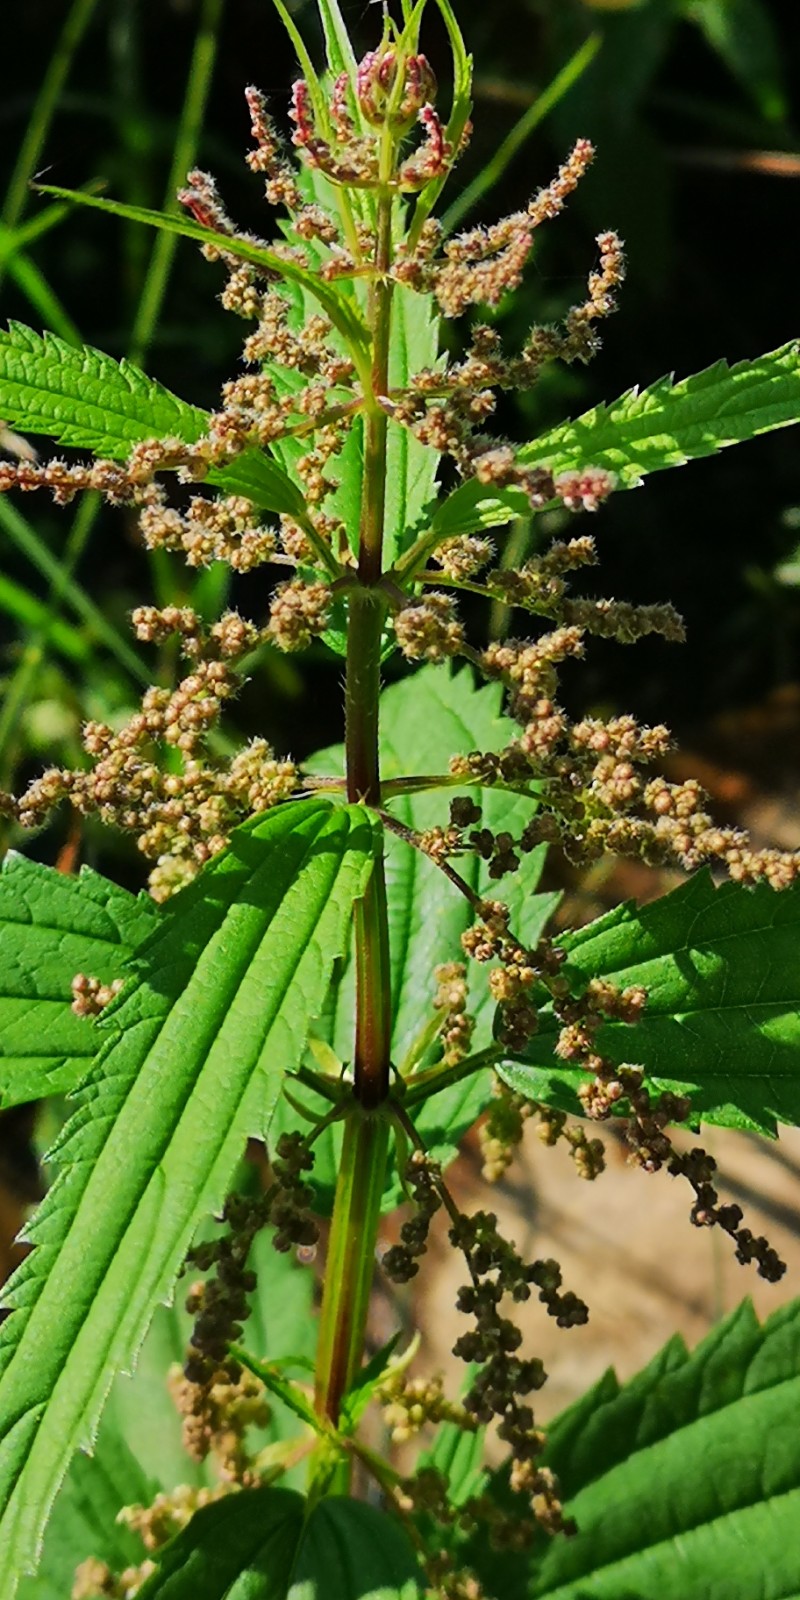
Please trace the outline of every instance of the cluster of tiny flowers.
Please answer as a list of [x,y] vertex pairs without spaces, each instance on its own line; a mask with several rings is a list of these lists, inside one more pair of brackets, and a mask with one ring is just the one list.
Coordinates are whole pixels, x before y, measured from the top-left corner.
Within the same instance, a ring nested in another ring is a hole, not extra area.
[[520,864],[520,852],[525,853],[529,847],[524,831],[517,840],[508,830],[493,831],[484,825],[478,826],[482,819],[480,806],[469,798],[458,797],[450,803],[451,823],[466,828],[470,823],[476,824],[464,839],[465,845],[487,863],[488,876],[492,879],[498,879],[516,871]]
[[[526,1396],[543,1386],[546,1376],[541,1360],[521,1358],[517,1353],[523,1337],[514,1323],[500,1312],[506,1295],[518,1304],[529,1299],[535,1287],[545,1307],[561,1328],[584,1324],[589,1314],[585,1305],[572,1291],[562,1292],[560,1267],[553,1259],[525,1263],[512,1243],[500,1236],[495,1215],[481,1211],[470,1217],[458,1212],[444,1190],[439,1165],[418,1149],[407,1165],[403,1180],[415,1204],[414,1216],[401,1228],[401,1243],[387,1250],[381,1260],[385,1273],[396,1282],[406,1282],[418,1272],[418,1260],[426,1249],[431,1220],[446,1199],[451,1218],[450,1241],[464,1256],[471,1280],[458,1291],[457,1308],[474,1319],[473,1329],[457,1338],[453,1353],[464,1361],[480,1365],[463,1403],[463,1410],[476,1426],[497,1419],[499,1436],[510,1446],[513,1472],[527,1496],[535,1520],[555,1532],[565,1526],[555,1480],[548,1470],[534,1466],[545,1444]],[[432,1390],[411,1387],[411,1404],[419,1406],[418,1421],[426,1421],[423,1391],[440,1404],[435,1383]],[[404,1429],[409,1423],[406,1415],[397,1421]],[[395,1390],[406,1393],[397,1380]]]
[[[593,156],[589,143],[580,140],[555,179],[514,216],[447,241],[429,219],[410,248],[398,243],[392,260],[380,259],[380,241],[360,202],[340,208],[307,201],[257,88],[246,90],[253,143],[247,163],[264,181],[267,202],[288,213],[268,261],[242,260],[236,248],[262,249],[262,240],[236,229],[209,173],[191,171],[179,200],[211,235],[202,249],[227,272],[221,302],[251,325],[242,351],[247,370],[227,382],[201,436],[189,442],[175,436],[139,441],[124,462],[17,461],[0,464],[0,489],[49,489],[60,505],[89,489],[135,508],[146,548],[178,551],[193,569],[221,560],[242,574],[267,562],[301,569],[273,589],[266,626],[258,627],[231,611],[207,630],[187,606],[139,607],[133,617],[138,639],[157,645],[176,632],[193,669],[172,691],[153,687],[128,725],[117,732],[92,722],[83,733],[89,771],[46,771],[17,802],[0,795],[0,811],[36,827],[60,799],[136,835],[143,854],[155,863],[150,892],[163,901],[224,846],[237,821],[294,793],[298,774],[258,740],[223,769],[200,749],[235,685],[235,666],[265,642],[287,651],[304,649],[329,626],[333,586],[347,585],[353,561],[345,527],[329,503],[338,483],[330,471],[366,401],[356,370],[331,322],[321,311],[298,321],[292,294],[281,280],[281,263],[332,280],[344,274],[374,275],[432,294],[448,317],[480,304],[492,305],[518,281],[538,226],[559,214]],[[614,486],[609,472],[589,466],[553,474],[482,431],[497,390],[531,383],[547,359],[585,360],[597,345],[595,325],[611,311],[624,268],[619,240],[604,233],[585,299],[569,311],[563,328],[533,328],[519,354],[505,357],[494,329],[476,325],[465,357],[413,375],[406,390],[376,396],[396,424],[452,458],[462,475],[493,489],[521,488],[535,509],[555,500],[571,510],[595,510]],[[336,80],[325,119],[307,83],[297,82],[292,96],[293,142],[301,162],[353,193],[376,184],[404,196],[443,179],[461,151],[450,147],[434,107],[436,81],[427,60],[385,43],[362,59],[353,82]],[[409,660],[441,661],[470,650],[451,594],[421,590],[431,575],[415,571],[385,590],[398,647]],[[244,452],[267,448],[288,438],[305,505],[273,528],[246,494],[207,491]],[[445,538],[434,551],[440,576],[452,583],[471,580],[496,554],[490,540]],[[559,631],[577,640],[584,630],[637,632],[651,625],[625,608],[572,601],[588,613]],[[469,845],[490,861],[492,876],[518,859],[506,834],[490,845],[486,830]],[[166,472],[197,489],[172,506],[161,481]],[[460,836],[451,834],[424,841],[437,859],[464,845]],[[535,741],[525,734],[507,762],[527,770]],[[159,746],[175,745],[183,760],[177,771],[162,771]],[[378,157],[388,132],[397,151],[388,181]],[[487,593],[511,597],[506,573],[488,577]],[[538,717],[537,739],[548,738],[551,719]],[[574,540],[563,568],[579,564]],[[534,592],[531,565],[519,582]]]
[[169,1388],[174,1403],[182,1419],[182,1438],[184,1447],[191,1459],[200,1462],[212,1455],[223,1483],[245,1488],[257,1486],[259,1479],[252,1462],[246,1439],[247,1430],[251,1427],[263,1429],[269,1422],[271,1413],[261,1382],[248,1371],[240,1370],[235,1380],[218,1373],[212,1383],[200,1386],[188,1379],[177,1364],[169,1373]]
[[696,1227],[719,1226],[734,1240],[736,1258],[743,1264],[754,1262],[760,1275],[770,1282],[777,1282],[787,1269],[767,1239],[742,1226],[743,1212],[737,1204],[720,1204],[715,1184],[716,1162],[703,1148],[676,1151],[668,1130],[669,1124],[685,1122],[691,1112],[690,1099],[665,1091],[654,1097],[644,1083],[640,1067],[614,1064],[598,1050],[597,1034],[606,1019],[634,1023],[642,1016],[647,998],[646,991],[637,985],[620,991],[607,980],[592,979],[582,997],[553,994],[554,1011],[561,1024],[555,1053],[562,1059],[580,1066],[592,1076],[577,1089],[587,1117],[604,1121],[623,1102],[626,1109],[626,1137],[632,1162],[653,1173],[665,1166],[671,1175],[685,1178],[696,1196],[689,1216]]
[[187,1265],[215,1276],[193,1283],[186,1299],[186,1308],[194,1320],[183,1376],[193,1392],[197,1411],[197,1398],[209,1393],[216,1382],[236,1382],[242,1369],[229,1353],[229,1345],[241,1337],[243,1324],[250,1314],[248,1297],[256,1288],[256,1276],[246,1265],[254,1235],[270,1222],[271,1195],[252,1200],[230,1195],[225,1205],[222,1219],[227,1231],[221,1237],[193,1247],[187,1258]]
[[261,1387],[249,1374],[243,1374],[237,1384],[218,1384],[203,1426],[191,1410],[193,1397],[179,1367],[171,1369],[167,1381],[169,1392],[184,1422],[184,1438],[190,1455],[198,1461],[213,1453],[221,1475],[220,1481],[212,1487],[182,1484],[167,1492],[159,1492],[149,1505],[123,1505],[115,1520],[140,1538],[147,1555],[143,1561],[115,1575],[106,1563],[92,1556],[77,1566],[70,1600],[132,1600],[157,1567],[152,1557],[189,1524],[197,1510],[257,1481],[244,1446],[244,1433],[248,1426],[264,1426],[270,1418]]
[[[53,807],[66,799],[80,815],[98,814],[102,822],[135,834],[142,854],[157,863],[149,881],[153,898],[163,900],[189,880],[204,863],[226,846],[231,829],[247,817],[289,798],[300,785],[297,770],[292,761],[277,759],[265,740],[257,739],[234,755],[226,766],[212,762],[205,749],[207,738],[237,684],[235,663],[258,642],[258,631],[235,612],[228,612],[207,631],[190,608],[171,608],[139,607],[133,616],[137,634],[144,642],[159,643],[176,632],[193,668],[172,691],[153,686],[146,691],[140,707],[120,730],[94,720],[83,727],[83,747],[92,764],[85,770],[47,769],[16,801],[7,796],[5,809],[26,829],[43,825]],[[181,769],[172,771],[163,762],[163,751],[170,747],[180,752]]]
[[[457,1550],[460,1543],[480,1532],[494,1550],[522,1551],[529,1547],[537,1525],[526,1507],[521,1512],[504,1510],[487,1494],[472,1496],[457,1506],[450,1500],[448,1480],[439,1469],[431,1465],[421,1465],[415,1473],[400,1480],[395,1489],[395,1499],[400,1511],[417,1525],[424,1542],[424,1568],[429,1587],[426,1591],[426,1600],[486,1600],[486,1591],[473,1571],[459,1562]],[[545,1469],[540,1469],[543,1479],[547,1476]]]
[[[483,429],[496,404],[495,390],[532,387],[547,361],[587,361],[599,347],[595,324],[615,310],[615,292],[624,277],[624,259],[619,239],[612,232],[598,235],[599,267],[589,277],[586,299],[568,312],[563,328],[534,326],[517,355],[504,352],[497,331],[480,323],[472,329],[467,354],[444,369],[428,368],[414,375],[406,393],[386,397],[393,418],[411,428],[420,441],[452,456],[463,475],[497,487],[517,486],[526,493],[533,510],[558,499],[569,509],[594,510],[614,486],[612,476],[598,467],[552,475],[545,467],[531,466],[510,445],[487,439]],[[435,224],[424,229],[413,251],[399,250],[392,275],[416,289],[432,292],[444,316],[460,316],[473,305],[495,305],[503,295],[517,286],[531,248],[535,228],[558,213],[588,165],[593,153],[589,142],[580,140],[555,180],[523,210],[488,228],[476,228],[447,242],[442,251]],[[464,576],[463,568],[452,576]]]
[[[537,1102],[527,1102],[537,1118],[536,1133],[541,1142],[548,1146],[553,1146],[562,1138],[566,1144],[579,1177],[587,1181],[594,1181],[605,1169],[605,1149],[601,1139],[588,1137],[583,1127],[578,1124],[569,1122],[564,1112]],[[523,1097],[510,1095],[510,1099],[518,1099]]]
[[461,942],[466,955],[481,963],[500,962],[489,974],[490,991],[499,1008],[498,1038],[510,1050],[521,1050],[538,1028],[538,1015],[533,993],[536,983],[546,982],[551,989],[558,989],[563,981],[557,977],[565,956],[546,939],[541,939],[534,951],[526,949],[515,940],[510,930],[510,914],[507,906],[500,900],[479,900],[477,904],[478,920],[462,934]]
[[314,635],[322,634],[327,626],[331,601],[329,586],[323,582],[307,582],[297,579],[278,585],[273,595],[270,611],[269,636],[278,648],[288,652],[307,648]]
[[150,1557],[137,1565],[126,1568],[119,1575],[115,1575],[108,1564],[99,1558],[89,1557],[77,1566],[70,1594],[72,1600],[133,1600],[148,1579],[156,1570],[156,1564]]
[[522,1094],[513,1091],[495,1076],[492,1101],[487,1115],[479,1130],[480,1148],[483,1162],[482,1175],[487,1182],[494,1183],[501,1179],[512,1162],[515,1151],[521,1143],[527,1120],[538,1117],[537,1134],[544,1144],[553,1145],[562,1137],[566,1143],[578,1174],[582,1179],[593,1181],[605,1168],[604,1147],[601,1140],[587,1137],[585,1130],[577,1124],[568,1124],[566,1114],[530,1100]]
[[[354,86],[345,73],[336,80],[331,97],[329,130],[319,125],[311,94],[305,80],[294,84],[290,114],[295,124],[293,139],[307,165],[321,171],[332,183],[350,188],[373,187],[380,181],[380,136],[387,130],[396,138],[407,135],[417,122],[422,133],[419,146],[400,162],[390,182],[399,193],[412,193],[446,174],[454,156],[432,102],[436,92],[436,81],[428,60],[422,55],[400,56],[393,47],[386,45],[365,55],[358,66]],[[369,128],[365,133],[357,130],[354,113],[356,109]]]
[[451,597],[442,593],[432,592],[406,603],[397,611],[392,619],[396,641],[403,655],[411,661],[441,662],[462,652],[466,639],[465,630],[457,618],[455,603]]
[[475,1026],[475,1018],[468,1013],[468,988],[465,964],[457,962],[451,962],[437,965],[433,971],[437,986],[434,1002],[434,1009],[442,1013],[442,1024],[439,1038],[443,1048],[442,1061],[445,1066],[454,1066],[468,1054]]
[[[475,1530],[475,1521],[470,1508],[454,1506],[449,1497],[447,1477],[435,1466],[421,1464],[413,1474],[399,1480],[395,1487],[395,1500],[400,1512],[419,1527],[423,1537],[424,1566],[429,1585],[425,1600],[485,1600],[485,1592],[473,1572],[458,1565],[447,1545],[454,1531],[467,1536]],[[435,1540],[439,1548],[430,1548]]]
[[467,1432],[474,1432],[478,1425],[473,1415],[460,1403],[448,1400],[444,1392],[442,1376],[438,1374],[428,1378],[409,1378],[401,1372],[390,1372],[378,1387],[376,1394],[383,1408],[383,1419],[394,1443],[404,1443],[416,1435],[427,1424],[450,1423]]
[[79,973],[75,975],[71,981],[71,991],[72,995],[71,1010],[77,1016],[90,1018],[98,1016],[123,987],[123,979],[115,979],[108,983],[104,983],[98,978]]
[[[516,870],[521,854],[543,843],[558,845],[571,862],[584,866],[609,853],[636,857],[652,865],[676,863],[690,872],[705,864],[720,864],[735,882],[752,883],[762,880],[777,890],[789,886],[800,874],[800,852],[753,848],[742,830],[717,824],[707,810],[707,797],[694,779],[672,784],[662,776],[649,778],[645,770],[663,761],[673,742],[666,726],[643,727],[630,715],[572,721],[556,699],[558,668],[564,661],[583,657],[586,631],[610,631],[625,643],[653,629],[668,638],[682,637],[681,623],[670,607],[632,607],[614,602],[570,602],[564,598],[562,577],[542,564],[533,579],[525,577],[530,607],[565,620],[535,640],[493,642],[479,653],[462,644],[459,650],[487,677],[503,683],[510,715],[522,728],[504,750],[451,757],[450,772],[454,777],[485,786],[537,781],[539,811],[516,840],[484,828],[454,842],[453,854],[470,847],[492,862],[492,877]],[[417,617],[414,647],[419,656],[426,653],[422,614]],[[498,584],[510,595],[519,574],[499,573]],[[460,627],[451,614],[449,627]]]
[[273,1247],[280,1252],[317,1243],[318,1227],[309,1209],[314,1195],[304,1176],[313,1166],[313,1157],[301,1135],[286,1133],[280,1137],[272,1163],[274,1181],[268,1192],[254,1199],[233,1194],[227,1198],[221,1219],[226,1231],[216,1239],[202,1242],[190,1251],[186,1263],[204,1272],[215,1271],[213,1279],[193,1285],[186,1307],[195,1318],[185,1370],[186,1381],[202,1390],[222,1376],[234,1382],[239,1378],[239,1364],[229,1356],[228,1347],[241,1336],[243,1322],[249,1316],[248,1296],[256,1287],[255,1276],[246,1264],[255,1234],[268,1225],[274,1226]]
[[[213,1487],[190,1485],[180,1485],[168,1492],[160,1492],[148,1506],[132,1505],[123,1507],[116,1517],[117,1522],[129,1528],[140,1537],[147,1552],[157,1552],[188,1524],[197,1510],[228,1495],[234,1486],[232,1482],[224,1480]],[[170,1375],[170,1389],[174,1383],[174,1373]]]

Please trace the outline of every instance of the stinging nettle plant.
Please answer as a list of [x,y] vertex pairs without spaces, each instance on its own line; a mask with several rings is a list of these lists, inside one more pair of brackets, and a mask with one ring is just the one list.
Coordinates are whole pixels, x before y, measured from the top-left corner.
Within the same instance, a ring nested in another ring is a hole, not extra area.
[[[490,432],[498,393],[534,386],[546,362],[588,360],[624,275],[621,241],[602,233],[583,302],[509,352],[483,315],[519,284],[538,229],[558,216],[594,155],[580,140],[552,182],[516,214],[448,238],[432,213],[469,134],[470,64],[449,0],[435,0],[452,45],[453,96],[446,121],[419,37],[426,0],[409,1],[358,63],[335,0],[317,0],[328,59],[320,78],[281,0],[274,0],[304,71],[292,92],[292,162],[255,87],[246,91],[254,142],[247,158],[278,218],[272,243],[237,230],[207,173],[188,174],[182,220],[59,189],[45,192],[191,237],[226,274],[222,304],[248,322],[244,366],[210,417],[128,365],[14,325],[0,339],[0,413],[9,426],[94,453],[94,461],[2,462],[1,490],[49,489],[62,505],[89,488],[136,510],[144,546],[181,552],[190,567],[275,568],[268,619],[141,605],[132,620],[144,644],[177,638],[187,668],[175,687],[152,686],[123,727],[87,722],[81,770],[50,769],[0,805],[15,829],[38,828],[60,802],[133,834],[150,865],[149,894],[135,897],[88,869],[72,879],[11,852],[0,879],[0,1105],[69,1094],[71,1111],[53,1155],[58,1175],[27,1233],[32,1248],[6,1291],[0,1335],[0,1597],[182,1597],[494,1598],[753,1595],[768,1560],[778,1594],[800,1587],[797,1304],[760,1326],[746,1304],[691,1356],[675,1341],[624,1389],[609,1375],[542,1434],[531,1401],[546,1378],[540,1359],[523,1351],[512,1308],[534,1295],[565,1330],[589,1315],[553,1260],[524,1260],[490,1211],[460,1212],[443,1176],[462,1136],[480,1116],[486,1178],[502,1175],[531,1117],[547,1145],[563,1141],[584,1180],[603,1172],[595,1123],[619,1117],[633,1163],[686,1181],[693,1224],[722,1228],[739,1259],[775,1283],[784,1264],[717,1193],[714,1161],[694,1140],[675,1147],[669,1127],[707,1122],[768,1132],[800,1120],[799,854],[757,849],[709,816],[700,786],[659,775],[670,734],[625,716],[572,720],[558,701],[558,669],[597,635],[628,644],[651,632],[679,642],[683,626],[671,606],[580,598],[571,580],[597,558],[589,533],[540,540],[519,568],[503,562],[503,529],[520,514],[596,512],[613,490],[800,418],[799,347],[627,394],[520,447]],[[229,757],[216,725],[261,644],[300,651],[318,636],[345,660],[346,742],[299,767],[258,738]],[[437,1211],[465,1265],[456,1353],[468,1364],[461,1396],[446,1396],[440,1378],[410,1375],[416,1344],[364,1354],[373,1274],[400,1285],[415,1277]],[[631,903],[558,938],[546,932],[555,897],[537,890],[548,847],[582,864],[609,852],[687,869],[686,885],[640,909]],[[472,645],[457,606],[458,590],[503,605],[533,633]],[[312,1315],[314,1245],[323,1216],[330,1218],[319,1317]],[[468,317],[461,355],[440,354],[440,320]],[[381,1215],[403,1206],[398,1241],[375,1258]],[[418,1437],[426,1448],[400,1471],[382,1445]],[[382,664],[396,651],[417,669],[382,693]],[[509,1459],[497,1469],[485,1464],[485,1430],[494,1426]],[[265,1141],[269,1171],[240,1165],[248,1138]]]

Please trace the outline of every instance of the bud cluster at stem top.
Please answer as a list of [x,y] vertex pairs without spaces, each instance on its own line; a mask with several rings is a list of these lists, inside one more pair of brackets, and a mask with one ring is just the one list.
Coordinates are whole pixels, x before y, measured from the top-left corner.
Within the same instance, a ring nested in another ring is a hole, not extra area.
[[359,107],[366,121],[373,127],[386,126],[394,132],[402,133],[408,130],[425,105],[433,105],[437,90],[435,75],[426,57],[420,54],[403,57],[392,47],[384,46],[379,50],[367,52],[358,65],[356,81],[356,93]]

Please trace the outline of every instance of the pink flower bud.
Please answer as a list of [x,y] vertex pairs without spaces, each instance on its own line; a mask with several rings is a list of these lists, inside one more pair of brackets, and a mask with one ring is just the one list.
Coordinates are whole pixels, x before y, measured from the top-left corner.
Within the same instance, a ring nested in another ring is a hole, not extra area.
[[[398,69],[397,54],[392,48],[368,53],[360,61],[357,72],[356,89],[358,102],[363,115],[372,126],[381,126],[386,123],[395,131],[402,131],[413,123],[422,107],[433,100],[437,87],[434,74],[426,58],[421,55],[407,57]],[[398,70],[402,71],[403,79],[401,90],[397,87]]]

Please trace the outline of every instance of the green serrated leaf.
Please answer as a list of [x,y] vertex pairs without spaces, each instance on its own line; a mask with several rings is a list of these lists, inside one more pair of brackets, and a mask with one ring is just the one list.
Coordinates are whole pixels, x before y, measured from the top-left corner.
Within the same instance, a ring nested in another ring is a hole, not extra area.
[[432,521],[431,527],[438,540],[465,535],[505,525],[517,516],[529,517],[531,511],[529,498],[521,489],[511,488],[492,492],[474,478],[460,485],[438,507]]
[[41,1563],[36,1577],[24,1577],[18,1588],[18,1600],[62,1600],[71,1593],[77,1567],[91,1557],[106,1563],[113,1573],[137,1566],[143,1558],[142,1542],[130,1529],[115,1520],[124,1505],[150,1505],[161,1484],[146,1476],[124,1437],[114,1437],[112,1448],[105,1446],[91,1456],[77,1455],[61,1492],[47,1532]]
[[636,487],[648,473],[677,466],[800,420],[800,344],[795,340],[770,353],[729,366],[724,360],[678,383],[666,376],[643,391],[632,389],[614,403],[598,405],[574,421],[559,426],[523,447],[518,456],[527,464],[543,464],[556,473],[594,465],[615,473],[620,488]]
[[422,1600],[426,1589],[410,1542],[396,1519],[370,1505],[349,1498],[331,1497],[320,1502],[309,1516],[287,1600],[369,1600]]
[[362,894],[372,863],[373,825],[361,807],[335,808],[308,800],[269,812],[235,831],[230,846],[162,911],[156,931],[128,964],[133,983],[102,1016],[107,1040],[80,1092],[77,1108],[56,1149],[60,1172],[30,1231],[35,1247],[4,1292],[10,1314],[0,1327],[0,1541],[15,1581],[33,1566],[45,1518],[74,1450],[89,1443],[114,1374],[131,1364],[157,1303],[171,1295],[177,1271],[200,1219],[220,1205],[246,1139],[268,1129],[284,1072],[300,1060],[311,1021],[321,1008],[333,963],[344,951],[354,898]]
[[0,414],[23,431],[44,434],[66,445],[93,450],[98,455],[119,459],[127,455],[134,444],[150,437],[176,436],[189,442],[197,441],[205,431],[207,414],[183,401],[127,361],[118,362],[94,348],[74,346],[50,333],[41,335],[13,321],[6,332],[0,333]]
[[[401,1062],[432,1011],[435,965],[462,957],[460,937],[473,918],[469,904],[426,857],[387,833],[387,887],[392,963],[393,1061]],[[384,779],[411,773],[446,773],[451,754],[502,748],[513,735],[513,726],[501,713],[502,690],[496,685],[476,688],[470,668],[454,674],[447,668],[428,666],[383,692],[381,725],[382,771]],[[471,887],[499,895],[509,903],[519,936],[534,943],[560,897],[535,893],[545,857],[544,847],[523,857],[519,872],[493,884],[474,854],[455,864]],[[491,1079],[486,1070],[424,1102],[414,1120],[437,1160],[451,1161],[461,1137],[488,1101]],[[354,1022],[352,968],[349,963],[332,988],[324,1020],[333,1048],[342,1061],[351,1059]],[[447,820],[449,802],[456,790],[448,789],[392,799],[389,809],[405,825],[422,830]],[[494,789],[481,793],[487,827],[519,832],[535,809],[535,801]],[[485,968],[472,963],[469,972],[469,1009],[476,1018],[475,1050],[490,1044],[493,1010]],[[335,1151],[339,1135],[335,1129],[317,1142],[314,1178],[322,1208],[329,1202],[335,1175]],[[309,764],[316,773],[341,773],[344,753],[339,748],[324,752]],[[393,1176],[383,1202],[387,1210],[398,1202],[399,1189]],[[288,1113],[282,1104],[278,1120]]]
[[[729,367],[725,360],[677,383],[668,375],[644,390],[630,389],[617,402],[598,405],[575,420],[560,425],[520,448],[519,459],[526,464],[547,466],[554,474],[596,465],[614,473],[618,488],[637,488],[648,473],[678,466],[800,420],[800,344],[794,341],[767,355]],[[459,486],[438,508],[433,524],[443,539],[506,524],[515,516],[531,513],[526,494],[515,488],[492,492],[471,479]]]
[[[74,1458],[47,1525],[42,1560],[36,1577],[23,1579],[18,1600],[62,1600],[71,1592],[76,1566],[91,1557],[102,1560],[116,1573],[139,1563],[145,1554],[141,1541],[116,1519],[123,1506],[150,1504],[158,1492],[172,1493],[177,1485],[209,1488],[219,1481],[212,1457],[201,1463],[186,1454],[178,1411],[166,1395],[170,1367],[183,1365],[192,1322],[179,1301],[170,1308],[159,1307],[138,1358],[134,1377],[117,1376],[104,1412],[96,1444],[90,1457],[80,1453]],[[314,1274],[291,1255],[274,1251],[269,1230],[258,1234],[247,1262],[258,1278],[243,1336],[244,1347],[260,1362],[276,1362],[291,1351],[295,1362],[313,1358],[317,1325],[313,1312]],[[254,1456],[273,1443],[297,1436],[297,1420],[281,1402],[270,1396],[270,1418],[265,1428],[248,1428],[247,1446]],[[282,1486],[298,1488],[305,1477],[304,1463],[288,1471]]]
[[[558,1474],[569,1514],[578,1522],[578,1535],[567,1540],[539,1538],[528,1556],[490,1551],[485,1537],[477,1539],[464,1555],[506,1600],[695,1600],[752,1600],[755,1595],[790,1598],[800,1593],[800,1544],[795,1536],[800,1508],[800,1457],[795,1420],[800,1394],[800,1302],[794,1301],[760,1327],[748,1302],[718,1326],[690,1356],[681,1340],[673,1339],[646,1369],[621,1389],[612,1373],[551,1425],[545,1460]],[[512,1504],[504,1474],[497,1474],[490,1489],[507,1507]]]
[[208,482],[225,490],[227,494],[243,495],[261,509],[295,517],[303,515],[306,509],[305,499],[302,492],[279,464],[261,451],[249,450],[224,467],[211,469],[206,477]]
[[[797,961],[800,885],[777,893],[762,883],[750,889],[727,882],[717,888],[705,870],[671,893],[641,908],[630,901],[560,940],[573,970],[583,978],[605,976],[618,985],[643,984],[649,996],[643,1020],[635,1025],[607,1022],[598,1033],[599,1048],[614,1061],[641,1063],[654,1089],[671,1088],[691,1096],[693,1112],[704,1121],[774,1134],[777,1122],[800,1124],[800,972]],[[525,1052],[526,1065],[505,1063],[500,1070],[507,1083],[525,1093],[579,1110],[574,1091],[585,1075],[560,1063],[554,1055],[555,1025],[549,1010],[543,1013],[541,1031]]]
[[354,1500],[330,1496],[309,1511],[303,1497],[289,1490],[270,1488],[245,1490],[200,1510],[181,1534],[162,1553],[157,1570],[139,1591],[142,1600],[256,1600],[313,1600],[324,1595],[326,1600],[421,1600],[422,1589],[412,1548],[402,1530],[387,1514]]
[[303,1533],[305,1502],[298,1492],[280,1488],[251,1489],[227,1497],[199,1510],[185,1529],[163,1550],[156,1570],[138,1592],[142,1600],[235,1600],[257,1595],[259,1600],[286,1600]]
[[75,879],[10,852],[0,871],[0,1108],[73,1090],[103,1041],[90,1021],[71,1012],[71,978],[81,972],[107,983],[120,976],[132,951],[152,930],[158,914],[153,903],[143,896],[137,898],[87,868]]
[[[90,450],[102,457],[123,461],[135,444],[151,438],[177,437],[189,444],[197,442],[207,432],[208,414],[185,402],[125,360],[119,362],[88,345],[76,348],[51,334],[40,335],[18,323],[10,323],[8,333],[0,333],[0,415],[24,432],[44,434],[62,444]],[[306,506],[301,492],[278,463],[260,451],[250,450],[229,465],[209,472],[209,481],[232,493],[245,495],[263,509],[297,516]]]

